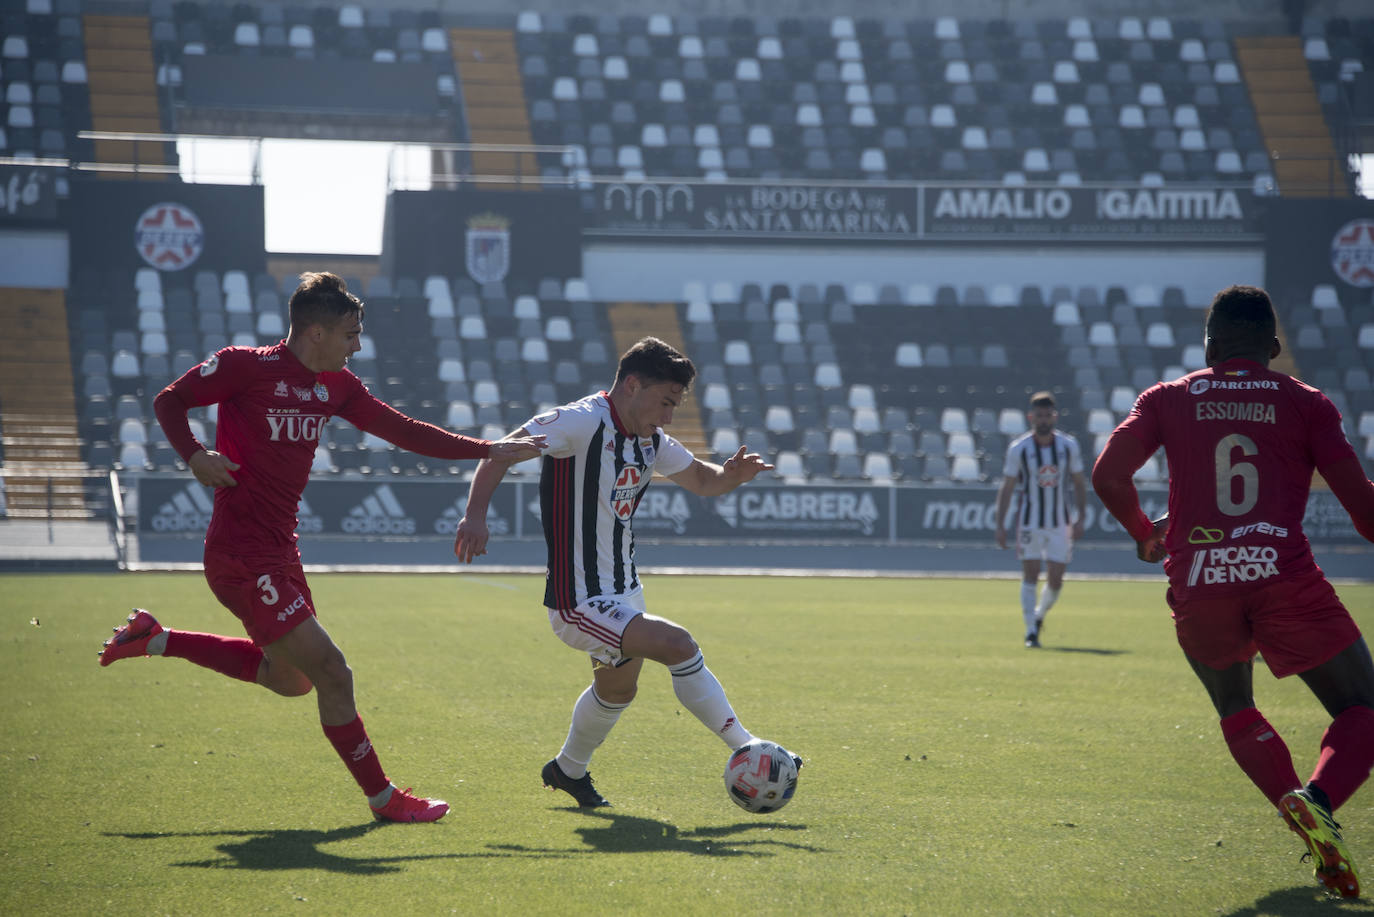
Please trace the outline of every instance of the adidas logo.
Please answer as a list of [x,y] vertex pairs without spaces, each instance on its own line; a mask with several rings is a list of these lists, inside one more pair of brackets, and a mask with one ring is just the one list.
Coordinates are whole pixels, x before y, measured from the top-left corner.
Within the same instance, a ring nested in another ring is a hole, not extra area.
[[159,508],[151,521],[152,529],[156,532],[184,532],[203,531],[208,527],[213,509],[213,501],[208,490],[195,481],[189,483]]
[[[437,534],[450,535],[456,535],[459,522],[465,514],[466,508],[466,497],[462,496],[455,500],[434,523],[434,529]],[[489,507],[486,518],[489,534],[494,535],[507,535],[510,530],[510,523],[493,508]]]
[[406,514],[389,485],[383,484],[376,487],[372,493],[351,510],[341,523],[342,532],[350,534],[401,535],[414,535],[416,531],[416,521]]
[[317,534],[323,531],[323,519],[314,513],[306,499],[302,497],[298,503],[297,512],[297,524],[296,531],[300,533]]

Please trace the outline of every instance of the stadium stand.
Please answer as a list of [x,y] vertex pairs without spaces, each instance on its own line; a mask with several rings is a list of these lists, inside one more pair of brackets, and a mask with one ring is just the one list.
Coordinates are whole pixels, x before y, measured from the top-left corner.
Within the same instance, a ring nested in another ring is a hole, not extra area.
[[[665,15],[513,14],[503,29],[418,10],[154,1],[139,15],[112,17],[77,2],[6,7],[0,77],[6,107],[0,153],[158,162],[162,145],[81,141],[78,130],[173,130],[188,57],[363,62],[427,67],[438,98],[457,112],[452,140],[566,146],[567,153],[502,153],[435,165],[436,174],[796,179],[1040,182],[1242,182],[1266,193],[1331,183],[1288,155],[1328,155],[1350,84],[1374,58],[1374,19],[1306,19],[1297,36],[1246,35],[1242,24],[1164,16],[1007,20]],[[1023,431],[1026,394],[1048,386],[1060,396],[1064,426],[1091,448],[1129,410],[1135,391],[1199,365],[1202,306],[1171,285],[974,284],[933,275],[907,284],[691,283],[670,303],[593,301],[580,278],[550,277],[536,283],[478,284],[465,276],[375,276],[367,281],[368,333],[353,367],[377,393],[420,418],[484,436],[499,436],[540,409],[603,387],[609,358],[647,328],[681,343],[699,364],[699,387],[678,421],[692,447],[727,455],[741,443],[775,456],[782,480],[995,481],[1008,440]],[[295,280],[258,271],[95,273],[76,263],[65,299],[78,430],[89,466],[137,469],[182,467],[149,412],[155,391],[220,345],[272,343],[285,333],[284,299]],[[1365,457],[1374,464],[1374,310],[1367,292],[1321,288],[1278,296],[1293,368],[1333,395]],[[450,473],[333,424],[321,447],[317,470],[329,475]],[[200,412],[195,420],[212,437],[214,414]]]

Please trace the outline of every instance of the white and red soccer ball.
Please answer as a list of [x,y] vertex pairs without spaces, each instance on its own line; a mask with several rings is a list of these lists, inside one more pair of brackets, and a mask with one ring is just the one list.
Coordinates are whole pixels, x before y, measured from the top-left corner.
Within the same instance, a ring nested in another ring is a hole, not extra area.
[[784,748],[770,741],[755,739],[732,752],[725,768],[724,779],[728,795],[734,803],[749,812],[760,814],[777,811],[792,799],[797,785],[798,767],[794,756]]

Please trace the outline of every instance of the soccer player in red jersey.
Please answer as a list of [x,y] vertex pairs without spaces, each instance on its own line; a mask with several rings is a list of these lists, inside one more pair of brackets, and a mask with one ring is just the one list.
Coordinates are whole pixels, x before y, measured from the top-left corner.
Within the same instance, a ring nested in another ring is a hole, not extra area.
[[[1343,433],[1338,409],[1318,390],[1267,366],[1280,352],[1274,309],[1266,292],[1255,287],[1234,286],[1217,293],[1206,318],[1206,369],[1146,389],[1111,437],[1093,469],[1093,486],[1104,504],[1135,539],[1141,560],[1164,563],[1178,641],[1218,712],[1222,734],[1236,762],[1308,845],[1318,879],[1332,892],[1351,898],[1359,895],[1359,880],[1332,814],[1358,790],[1374,766],[1374,664],[1360,631],[1317,565],[1301,527],[1314,468],[1320,472],[1364,538],[1374,542],[1374,489]],[[1333,718],[1322,739],[1318,761],[1309,781],[1302,785],[1283,739],[1254,705],[1252,663],[1258,650],[1276,678],[1297,673]],[[1166,449],[1171,478],[1167,515],[1152,524],[1141,511],[1131,476],[1160,445]]]
[[[396,788],[386,777],[355,706],[352,673],[342,653],[318,621],[296,544],[296,514],[322,428],[334,414],[405,449],[436,458],[522,460],[540,455],[544,437],[533,436],[495,443],[454,434],[408,417],[373,396],[345,364],[360,348],[364,307],[338,276],[328,273],[304,273],[289,303],[291,321],[287,339],[269,347],[225,347],[159,392],[153,407],[168,438],[202,485],[215,488],[214,507],[205,542],[204,573],[214,596],[239,618],[249,638],[164,629],[151,613],[138,608],[101,651],[101,666],[131,656],[160,655],[180,657],[230,677],[258,684],[284,696],[302,696],[315,689],[323,731],[361,788],[378,820],[434,821],[448,812],[446,802],[421,798]],[[214,451],[195,439],[187,419],[188,408],[218,403],[219,411]]]

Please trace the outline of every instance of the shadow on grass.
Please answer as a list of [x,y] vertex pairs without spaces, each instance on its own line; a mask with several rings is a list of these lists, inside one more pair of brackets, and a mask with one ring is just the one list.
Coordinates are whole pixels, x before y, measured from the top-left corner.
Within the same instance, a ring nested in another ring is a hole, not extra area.
[[357,838],[385,826],[378,821],[331,830],[277,829],[166,833],[107,833],[108,836],[137,840],[156,840],[174,838],[243,838],[218,844],[214,848],[224,855],[219,858],[169,863],[181,867],[238,869],[264,871],[299,870],[319,870],[357,875],[373,875],[399,871],[398,863],[423,860],[471,858],[473,854],[430,854],[356,858],[336,855],[319,848],[325,844]]
[[400,863],[430,860],[522,857],[535,858],[565,858],[594,853],[686,852],[698,855],[722,857],[774,855],[770,847],[822,853],[823,849],[779,839],[736,839],[731,836],[754,830],[804,831],[806,826],[783,823],[749,822],[684,831],[669,823],[633,816],[593,811],[584,814],[605,821],[604,825],[575,829],[588,846],[581,848],[537,848],[520,845],[490,844],[486,852],[362,857],[339,856],[320,849],[325,844],[358,838],[385,825],[375,822],[329,830],[281,829],[185,832],[106,833],[106,836],[135,840],[160,840],[182,838],[230,838],[214,847],[222,857],[169,863],[178,867],[265,871],[316,870],[357,875],[374,875],[400,871]]
[[1042,646],[1041,649],[1046,652],[1069,653],[1087,654],[1103,656],[1112,656],[1123,655],[1130,652],[1126,650],[1085,647],[1061,646]]
[[1366,899],[1332,899],[1314,885],[1291,888],[1273,892],[1260,899],[1253,904],[1227,912],[1223,917],[1269,917],[1274,914],[1283,917],[1303,917],[1307,915],[1349,915],[1374,913],[1374,906]]
[[577,812],[606,824],[576,828],[576,832],[588,846],[583,849],[549,849],[531,848],[520,845],[491,845],[491,849],[536,856],[564,856],[589,853],[681,852],[710,857],[772,856],[778,848],[817,853],[827,852],[822,848],[772,837],[744,838],[739,835],[756,831],[805,831],[807,826],[782,822],[758,821],[742,822],[729,825],[683,830],[669,823],[652,819],[609,812],[604,809],[586,810],[569,807],[566,811]]

